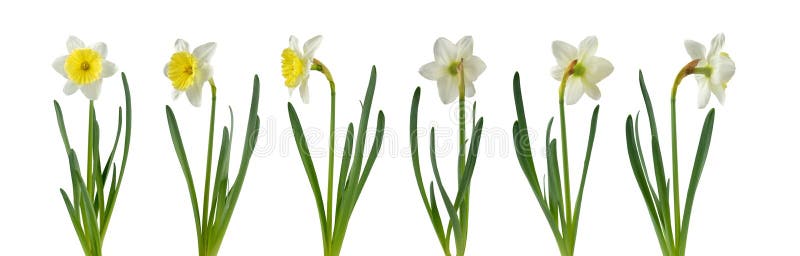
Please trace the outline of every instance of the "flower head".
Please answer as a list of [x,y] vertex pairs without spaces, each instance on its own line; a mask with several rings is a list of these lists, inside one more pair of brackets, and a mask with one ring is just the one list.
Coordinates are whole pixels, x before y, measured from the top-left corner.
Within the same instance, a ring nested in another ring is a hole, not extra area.
[[692,40],[685,40],[685,47],[690,57],[694,60],[699,60],[693,72],[698,83],[699,88],[698,101],[698,108],[704,108],[709,101],[712,92],[721,104],[724,104],[725,98],[725,91],[727,84],[735,73],[735,65],[727,53],[721,51],[725,42],[725,38],[724,34],[718,34],[711,40],[711,49],[706,56],[706,46]]
[[614,68],[612,64],[607,60],[603,58],[594,56],[598,45],[596,36],[588,36],[580,44],[578,49],[568,43],[561,41],[553,41],[552,46],[553,54],[557,61],[557,65],[551,69],[551,74],[556,81],[561,81],[564,77],[564,73],[566,69],[570,68],[571,63],[575,61],[574,67],[572,65],[571,75],[567,78],[565,92],[564,96],[567,104],[571,105],[575,103],[582,97],[584,93],[594,100],[598,100],[601,96],[597,83],[611,74]]
[[475,95],[474,81],[483,73],[486,68],[485,63],[478,57],[473,55],[473,40],[471,36],[463,37],[455,44],[445,38],[441,38],[437,39],[434,45],[434,54],[435,60],[422,66],[418,72],[427,79],[437,81],[438,90],[441,101],[446,105],[452,102],[459,96],[459,80],[460,80],[459,67],[461,64],[464,75],[465,96],[470,97]]
[[93,100],[98,99],[101,89],[102,79],[113,75],[118,70],[115,64],[105,59],[107,54],[107,47],[105,43],[99,42],[90,47],[86,46],[83,41],[71,35],[66,42],[68,55],[63,56],[56,58],[52,65],[55,70],[64,77],[67,81],[63,88],[65,94],[70,95],[74,93],[79,89],[88,99]]
[[216,43],[212,42],[201,45],[197,47],[189,54],[189,44],[185,41],[181,39],[177,39],[175,43],[176,52],[171,56],[170,61],[164,66],[164,75],[171,80],[174,90],[172,95],[174,100],[185,92],[190,103],[198,108],[201,104],[202,96],[202,85],[212,77],[213,73],[213,69],[209,62],[215,51],[216,47]]
[[289,40],[289,47],[284,49],[281,55],[282,59],[282,74],[285,79],[285,84],[289,89],[290,96],[299,85],[301,98],[304,103],[309,103],[308,80],[313,62],[314,58],[314,54],[321,42],[322,36],[318,35],[305,42],[302,51],[300,50],[298,40],[295,36],[291,36]]

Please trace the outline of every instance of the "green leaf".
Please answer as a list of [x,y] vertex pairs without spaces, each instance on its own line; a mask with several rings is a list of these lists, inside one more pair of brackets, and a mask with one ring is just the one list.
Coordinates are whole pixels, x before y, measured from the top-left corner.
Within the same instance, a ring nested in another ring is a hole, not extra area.
[[382,144],[385,126],[385,118],[383,112],[379,110],[379,114],[377,120],[377,126],[372,146],[365,165],[364,166],[364,170],[359,180],[358,189],[355,198],[356,203],[358,199],[370,173],[380,150]]
[[53,101],[57,119],[57,121],[59,129],[65,149],[67,152],[71,150],[71,148],[66,130],[63,119],[63,114],[59,103],[55,100]]
[[691,214],[697,189],[703,170],[707,157],[714,125],[715,113],[715,109],[712,108],[708,113],[703,126],[694,163],[685,205],[681,227],[682,232],[680,233],[679,244],[680,253],[684,255],[687,239]]
[[592,116],[587,148],[585,156],[583,170],[581,178],[578,195],[576,200],[574,216],[572,222],[572,230],[570,233],[572,237],[571,238],[573,247],[576,239],[579,220],[581,210],[582,198],[587,174],[592,151],[593,147],[594,140],[596,133],[597,120],[599,112],[600,106],[601,105],[597,105],[594,110]]
[[337,189],[337,199],[336,206],[337,212],[340,208],[340,206],[345,190],[345,185],[348,169],[352,155],[353,142],[354,132],[354,127],[352,121],[348,126],[345,143],[343,151],[343,155],[340,170]]
[[436,161],[435,145],[435,132],[434,128],[431,128],[430,145],[430,156],[435,179],[446,207],[450,219],[449,221],[453,228],[456,244],[457,255],[463,255],[465,244],[465,240],[462,231],[462,229],[458,214],[451,200],[443,186]]
[[324,244],[328,244],[327,229],[327,223],[323,201],[316,172],[309,151],[302,127],[292,104],[288,102],[288,108],[290,120],[294,135],[295,141],[311,187],[317,207],[323,236]]
[[178,125],[173,112],[169,106],[166,106],[166,112],[168,124],[174,147],[186,181],[188,187],[190,200],[192,205],[198,239],[202,233],[199,211],[195,187],[183,144]]
[[[131,122],[132,124],[130,92],[129,87],[125,73],[122,71],[121,76],[122,79],[126,105],[125,116],[125,136],[124,140],[122,162],[119,171],[118,179],[113,179],[109,194],[105,216],[105,223],[102,223],[101,232],[101,236],[104,237],[113,212],[117,196],[119,192],[122,181],[127,164],[128,155],[130,146],[131,136]],[[114,164],[114,171],[116,174],[116,164]],[[116,152],[116,146],[115,146],[112,152]],[[109,159],[114,159],[110,155]]]
[[664,239],[663,232],[659,223],[659,219],[656,213],[656,209],[653,200],[653,198],[647,186],[647,182],[644,178],[643,169],[641,165],[642,161],[639,157],[636,146],[635,139],[632,116],[629,115],[626,122],[626,140],[629,158],[632,169],[641,193],[643,197],[655,231],[662,251],[666,255],[670,255],[671,245],[667,244]]
[[80,219],[78,215],[72,205],[72,203],[64,190],[60,189],[61,194],[66,206],[69,216],[77,235],[85,254],[89,254],[89,249],[86,243],[86,239],[84,235],[84,231],[81,225]]
[[445,254],[450,254],[449,245],[449,239],[446,239],[444,232],[439,210],[437,206],[433,182],[430,182],[429,190],[430,192],[431,211],[429,212],[432,223],[434,229],[441,246]]
[[458,189],[458,193],[457,193],[454,206],[459,209],[461,205],[464,201],[469,190],[471,181],[476,163],[479,147],[482,132],[483,122],[483,118],[480,118],[477,123],[475,129],[474,127],[473,132],[465,166],[465,172],[463,176]]

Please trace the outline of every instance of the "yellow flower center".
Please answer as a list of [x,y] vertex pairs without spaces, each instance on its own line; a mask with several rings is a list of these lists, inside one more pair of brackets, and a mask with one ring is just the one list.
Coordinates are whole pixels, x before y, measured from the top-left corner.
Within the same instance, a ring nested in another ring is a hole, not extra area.
[[282,58],[282,74],[285,79],[285,85],[288,87],[293,88],[298,85],[298,80],[304,71],[304,63],[295,52],[289,48],[285,48],[281,54]]
[[86,85],[94,82],[101,77],[102,67],[102,56],[95,50],[88,48],[80,48],[72,51],[68,56],[65,62],[65,71],[69,79],[79,86]]
[[197,62],[194,56],[192,56],[189,52],[181,51],[173,54],[167,68],[167,76],[172,81],[173,87],[177,90],[184,91],[194,83],[194,79],[196,74]]

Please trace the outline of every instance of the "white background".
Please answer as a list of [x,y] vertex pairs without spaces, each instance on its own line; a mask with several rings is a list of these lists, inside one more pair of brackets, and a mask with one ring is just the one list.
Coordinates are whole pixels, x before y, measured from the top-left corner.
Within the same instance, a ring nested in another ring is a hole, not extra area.
[[[689,60],[682,43],[687,38],[707,44],[717,32],[727,33],[727,50],[738,66],[723,107],[713,98],[709,106],[718,108],[712,144],[696,200],[687,251],[691,255],[796,255],[797,232],[798,131],[795,98],[800,91],[795,78],[798,40],[796,8],[771,1],[671,1],[660,3],[630,2],[508,3],[501,1],[427,3],[423,1],[340,3],[300,1],[279,1],[259,3],[165,2],[6,1],[0,5],[0,84],[0,151],[0,255],[79,255],[81,251],[57,189],[70,187],[67,162],[57,128],[51,100],[58,100],[63,107],[70,138],[81,159],[85,159],[87,100],[81,95],[65,96],[62,92],[63,78],[50,68],[54,58],[66,54],[65,41],[72,34],[89,43],[100,41],[108,43],[108,58],[129,76],[133,105],[133,136],[128,168],[104,247],[106,255],[196,255],[195,231],[185,183],[167,129],[164,106],[170,104],[176,113],[198,185],[203,170],[210,98],[206,88],[203,108],[193,108],[185,98],[170,100],[171,83],[161,74],[177,38],[185,38],[193,47],[212,40],[219,44],[212,61],[219,90],[218,132],[229,120],[224,106],[231,105],[236,116],[233,158],[238,163],[254,73],[261,77],[262,133],[235,213],[222,246],[220,255],[321,255],[321,239],[314,201],[290,132],[286,102],[294,102],[312,145],[321,180],[325,180],[329,93],[324,77],[315,72],[310,79],[312,103],[304,106],[297,95],[289,97],[280,73],[280,53],[293,33],[304,40],[321,33],[325,37],[316,56],[330,67],[338,85],[338,149],[348,122],[357,120],[371,65],[377,65],[378,77],[371,128],[379,109],[385,110],[387,130],[383,149],[350,222],[342,255],[442,255],[419,196],[408,154],[408,122],[411,97],[416,86],[423,87],[419,125],[424,132],[432,125],[445,133],[439,135],[440,162],[449,190],[454,194],[456,122],[457,104],[442,105],[434,83],[419,76],[418,67],[433,60],[432,45],[440,35],[454,41],[467,34],[475,37],[475,53],[489,66],[476,83],[479,116],[485,116],[484,138],[473,181],[468,255],[557,255],[557,247],[515,157],[510,132],[515,116],[511,83],[514,71],[520,71],[529,124],[535,139],[543,138],[546,121],[557,113],[557,82],[548,75],[553,64],[550,41],[561,40],[576,44],[587,35],[598,35],[600,45],[597,54],[610,60],[616,69],[600,86],[603,96],[599,103],[586,98],[567,109],[573,181],[579,179],[592,107],[602,104],[594,153],[588,176],[576,251],[580,255],[656,255],[660,252],[645,207],[629,166],[624,139],[625,116],[644,109],[637,81],[637,71],[642,68],[653,100],[663,142],[669,139],[668,97],[673,76]],[[685,80],[678,93],[681,183],[684,194],[705,111],[695,108],[697,87],[692,79]],[[119,73],[105,81],[97,108],[104,155],[110,147],[117,106],[124,104]],[[420,135],[425,183],[431,180],[426,131]],[[537,150],[537,167],[544,169],[543,153]],[[535,148],[543,150],[544,140],[534,140]],[[665,159],[669,159],[668,143],[663,144]]]

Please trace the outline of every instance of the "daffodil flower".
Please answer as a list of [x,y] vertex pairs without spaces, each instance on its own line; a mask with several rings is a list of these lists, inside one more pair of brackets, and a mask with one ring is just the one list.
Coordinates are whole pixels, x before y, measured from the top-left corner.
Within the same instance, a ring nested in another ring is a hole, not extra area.
[[437,81],[438,90],[441,101],[446,105],[452,102],[459,96],[459,65],[463,65],[465,94],[469,98],[475,95],[474,81],[483,73],[486,68],[485,63],[478,57],[473,55],[473,38],[470,36],[464,36],[455,44],[445,38],[441,38],[437,39],[434,45],[434,54],[435,60],[422,66],[418,72],[427,79]]
[[704,108],[709,101],[712,92],[722,105],[725,101],[725,91],[727,84],[735,73],[735,65],[727,53],[721,51],[725,42],[725,38],[724,34],[718,34],[711,40],[711,48],[707,55],[705,46],[693,40],[685,40],[685,47],[690,57],[694,60],[699,60],[693,72],[697,81],[699,88],[698,99],[697,103],[699,108]]
[[164,66],[164,75],[171,80],[174,90],[172,94],[174,100],[178,98],[181,94],[185,92],[190,103],[198,108],[201,105],[202,97],[202,85],[207,81],[212,78],[213,70],[209,62],[215,51],[216,47],[216,43],[212,42],[201,45],[197,47],[190,53],[188,43],[182,39],[177,39],[175,43],[175,48],[176,52],[171,56],[170,61]]
[[551,69],[551,76],[558,81],[564,80],[565,71],[569,71],[570,66],[574,60],[575,62],[571,69],[571,75],[567,78],[564,96],[567,104],[571,105],[575,103],[585,94],[596,101],[602,96],[597,84],[613,72],[614,67],[609,61],[603,58],[594,56],[596,52],[598,44],[596,36],[589,36],[582,41],[577,49],[573,46],[563,41],[553,41],[552,46],[553,54],[558,64]]
[[66,42],[68,55],[63,56],[56,58],[52,65],[55,70],[64,77],[67,81],[63,88],[64,94],[69,95],[74,93],[79,89],[88,99],[93,100],[98,99],[101,89],[102,80],[113,75],[117,70],[116,64],[106,60],[107,50],[106,43],[99,42],[88,48],[85,43],[75,36],[70,36]]
[[290,36],[289,43],[289,47],[284,49],[281,55],[282,59],[282,74],[285,79],[285,84],[289,89],[290,96],[298,86],[300,90],[300,97],[305,104],[309,103],[308,79],[312,68],[315,52],[321,43],[322,36],[318,35],[305,42],[301,51],[299,47],[299,40],[294,36]]

